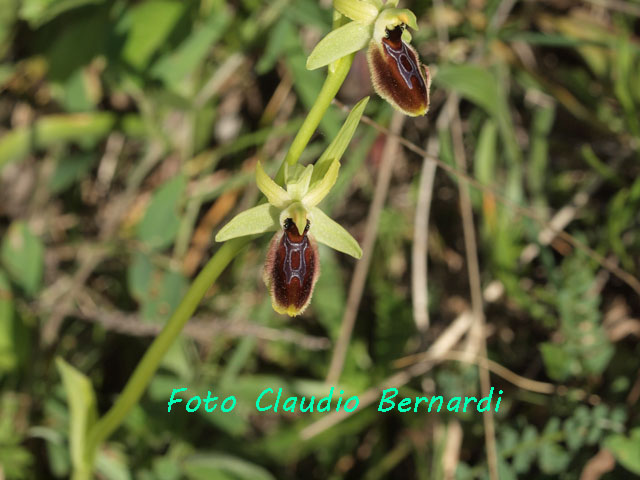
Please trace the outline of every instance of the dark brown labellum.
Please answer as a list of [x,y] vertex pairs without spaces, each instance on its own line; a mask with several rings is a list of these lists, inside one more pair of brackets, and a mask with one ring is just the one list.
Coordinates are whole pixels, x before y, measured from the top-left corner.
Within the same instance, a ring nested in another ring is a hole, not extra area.
[[422,65],[415,49],[410,45],[404,43],[401,38],[403,28],[399,26],[387,32],[387,37],[382,39],[380,43],[372,40],[369,47],[367,56],[374,88],[379,95],[405,114],[412,116],[423,115],[427,113],[429,106],[430,75],[427,67]]
[[317,247],[311,237],[307,234],[309,227],[309,221],[304,231],[301,235],[292,219],[286,219],[284,227],[284,231],[275,235],[270,245],[265,268],[265,282],[270,290],[274,309],[279,313],[286,313],[292,316],[302,313],[309,303],[319,271]]

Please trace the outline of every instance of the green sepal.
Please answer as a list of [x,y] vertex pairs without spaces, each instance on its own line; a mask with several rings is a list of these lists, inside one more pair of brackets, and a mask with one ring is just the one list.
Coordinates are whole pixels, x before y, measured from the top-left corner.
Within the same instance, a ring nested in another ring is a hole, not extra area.
[[316,163],[311,180],[311,188],[314,188],[315,184],[324,177],[333,160],[340,160],[351,140],[359,123],[361,117],[369,100],[369,97],[365,97],[358,102],[352,109],[337,135],[323,153]]
[[279,223],[279,209],[268,203],[251,208],[238,214],[219,231],[215,238],[216,242],[223,242],[238,237],[263,233],[271,231],[276,231],[280,228]]
[[340,168],[340,163],[336,158],[332,162],[323,178],[314,185],[304,196],[303,201],[305,206],[309,208],[314,207],[320,203],[326,196],[334,185],[338,177],[338,173]]
[[335,30],[332,31],[322,39],[315,47],[307,59],[306,68],[312,70],[325,66],[343,57],[366,47],[371,39],[373,29],[372,25],[365,25],[358,22],[352,21]]
[[352,256],[358,259],[362,257],[362,251],[357,241],[341,226],[330,218],[317,207],[310,209],[310,219],[311,225],[309,233],[319,242],[324,244],[334,249]]
[[256,184],[260,191],[266,196],[269,203],[279,208],[284,208],[290,201],[290,197],[286,190],[285,190],[272,180],[266,173],[259,162],[256,164]]
[[333,4],[334,8],[342,14],[350,19],[363,24],[368,25],[372,24],[375,20],[378,14],[378,8],[372,4],[364,1],[356,0],[334,0]]

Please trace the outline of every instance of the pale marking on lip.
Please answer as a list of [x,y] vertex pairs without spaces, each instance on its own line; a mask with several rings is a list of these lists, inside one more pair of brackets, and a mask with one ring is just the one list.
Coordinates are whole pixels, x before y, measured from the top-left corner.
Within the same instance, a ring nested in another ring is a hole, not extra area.
[[[405,44],[401,43],[400,49],[395,49],[385,42],[383,42],[386,52],[395,60],[401,75],[403,78],[409,89],[413,89],[413,84],[411,80],[414,76],[417,78],[421,86],[425,87],[424,82],[418,71],[418,68],[410,54]],[[402,61],[404,57],[411,66],[411,69],[407,69]]]

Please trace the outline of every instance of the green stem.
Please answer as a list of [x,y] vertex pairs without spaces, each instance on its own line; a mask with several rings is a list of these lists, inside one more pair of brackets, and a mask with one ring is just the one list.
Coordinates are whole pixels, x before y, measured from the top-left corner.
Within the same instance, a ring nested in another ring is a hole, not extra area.
[[[169,320],[160,334],[153,342],[130,377],[121,394],[111,408],[89,431],[85,453],[85,465],[90,473],[93,469],[97,449],[121,424],[129,412],[138,402],[150,382],[165,354],[179,334],[195,310],[207,291],[226,267],[246,244],[255,237],[251,236],[231,240],[225,243],[210,260],[193,282],[184,298]],[[275,180],[282,184],[285,164],[293,165],[297,162],[349,72],[354,56],[352,54],[335,61],[314,104],[293,141]],[[74,478],[84,479],[84,470],[74,472]]]
[[281,186],[284,182],[284,166],[287,164],[291,165],[296,164],[327,110],[343,83],[350,69],[355,54],[351,54],[336,61],[332,70],[330,66],[328,75],[317,98],[294,139],[279,170],[275,180]]
[[85,465],[81,468],[74,470],[71,480],[90,480],[91,478],[92,464],[88,465]]
[[190,318],[207,291],[226,267],[240,251],[244,247],[255,237],[249,236],[228,241],[220,248],[194,280],[185,296],[161,332],[146,352],[128,381],[123,391],[109,411],[91,428],[88,436],[86,452],[88,465],[93,465],[94,457],[98,447],[121,424],[128,413],[137,403],[150,382],[165,354]]

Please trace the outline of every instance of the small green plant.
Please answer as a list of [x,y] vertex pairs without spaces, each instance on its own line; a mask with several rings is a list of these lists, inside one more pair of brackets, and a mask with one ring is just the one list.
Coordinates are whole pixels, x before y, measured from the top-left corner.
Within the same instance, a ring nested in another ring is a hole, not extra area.
[[212,258],[193,282],[161,333],[152,344],[136,368],[116,402],[104,416],[96,418],[95,395],[87,378],[61,359],[57,362],[71,402],[71,433],[70,437],[74,480],[85,480],[92,475],[98,448],[119,425],[138,402],[164,356],[206,292],[230,262],[254,235],[281,230],[273,239],[267,258],[264,277],[271,294],[273,308],[280,313],[299,315],[308,306],[319,271],[319,261],[315,240],[359,259],[362,253],[358,244],[344,229],[325,214],[317,206],[329,192],[338,178],[340,160],[357,126],[369,98],[364,99],[355,106],[339,133],[315,165],[299,166],[298,160],[343,82],[351,66],[355,51],[369,45],[369,61],[373,82],[378,93],[396,108],[410,115],[424,115],[428,112],[430,79],[428,69],[422,65],[415,50],[406,43],[411,38],[404,29],[406,25],[417,28],[415,15],[408,10],[396,9],[397,1],[392,0],[384,4],[380,1],[340,0],[335,5],[334,30],[321,41],[307,60],[307,68],[312,69],[328,65],[328,73],[323,87],[291,145],[275,181],[266,174],[259,163],[256,169],[256,184],[269,201],[238,214],[218,233],[216,240],[225,243]]

